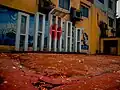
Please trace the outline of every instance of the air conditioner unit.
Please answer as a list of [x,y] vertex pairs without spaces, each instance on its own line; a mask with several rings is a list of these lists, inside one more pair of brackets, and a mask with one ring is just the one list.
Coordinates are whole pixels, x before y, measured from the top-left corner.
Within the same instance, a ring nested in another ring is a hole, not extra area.
[[72,19],[76,20],[77,21],[83,20],[82,19],[82,12],[81,14],[80,10],[77,10],[73,8],[71,8],[71,13]]

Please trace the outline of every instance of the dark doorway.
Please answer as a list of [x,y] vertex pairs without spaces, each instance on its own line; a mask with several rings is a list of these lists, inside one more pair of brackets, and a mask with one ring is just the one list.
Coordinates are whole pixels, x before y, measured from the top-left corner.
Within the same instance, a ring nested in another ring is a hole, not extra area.
[[104,40],[104,45],[103,43],[104,47],[104,50],[103,50],[105,54],[113,54],[117,55],[118,51],[117,52],[118,48],[118,41],[116,40]]

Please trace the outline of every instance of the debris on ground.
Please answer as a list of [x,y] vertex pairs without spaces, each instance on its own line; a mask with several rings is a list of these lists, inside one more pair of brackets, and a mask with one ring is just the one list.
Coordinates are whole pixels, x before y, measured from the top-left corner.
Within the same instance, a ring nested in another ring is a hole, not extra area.
[[3,53],[1,54],[0,55],[0,90],[120,90],[120,56],[97,55],[93,55],[63,54],[57,54],[29,53],[25,53],[17,54],[19,53],[14,54],[8,53]]

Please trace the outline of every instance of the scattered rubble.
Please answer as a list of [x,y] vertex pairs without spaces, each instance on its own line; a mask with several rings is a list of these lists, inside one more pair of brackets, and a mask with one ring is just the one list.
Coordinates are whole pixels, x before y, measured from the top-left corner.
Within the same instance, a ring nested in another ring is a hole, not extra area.
[[97,55],[96,56],[92,55],[87,55],[69,54],[52,54],[32,53],[12,54],[5,53],[1,53],[3,54],[0,54],[0,90],[120,90],[120,57],[118,56]]

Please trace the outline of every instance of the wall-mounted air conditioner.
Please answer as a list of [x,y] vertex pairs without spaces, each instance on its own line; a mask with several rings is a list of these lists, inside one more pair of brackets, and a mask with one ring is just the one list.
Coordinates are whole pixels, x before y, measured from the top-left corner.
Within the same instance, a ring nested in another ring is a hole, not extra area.
[[81,14],[80,10],[76,10],[75,8],[71,8],[71,19],[74,20],[78,21],[82,20],[82,12]]

